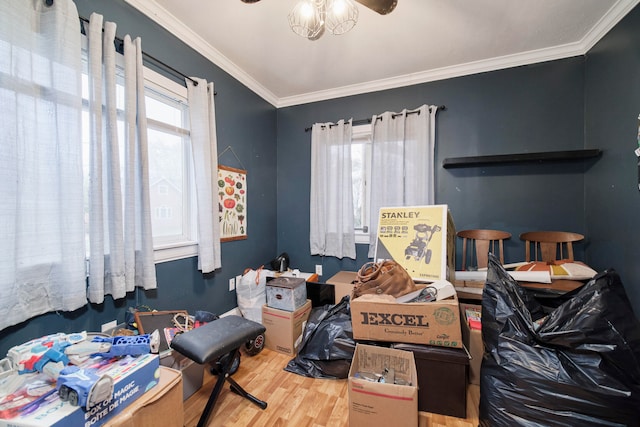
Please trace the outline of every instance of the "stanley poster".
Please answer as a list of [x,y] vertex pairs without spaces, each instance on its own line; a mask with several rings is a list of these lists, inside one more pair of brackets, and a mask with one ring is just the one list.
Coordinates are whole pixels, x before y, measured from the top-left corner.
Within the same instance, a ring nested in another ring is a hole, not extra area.
[[427,206],[399,207],[380,208],[375,253],[375,260],[392,259],[402,265],[414,280],[427,281],[434,281],[440,279],[453,280],[453,274],[455,270],[455,229],[446,205],[431,205]]

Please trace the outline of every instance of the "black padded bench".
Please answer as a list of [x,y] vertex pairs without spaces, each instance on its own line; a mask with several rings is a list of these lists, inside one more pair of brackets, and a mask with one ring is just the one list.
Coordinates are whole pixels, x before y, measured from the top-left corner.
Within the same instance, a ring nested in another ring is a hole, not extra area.
[[169,346],[195,362],[201,364],[216,363],[218,378],[198,423],[198,427],[204,427],[209,416],[224,385],[225,381],[229,381],[231,391],[249,400],[263,409],[267,408],[267,403],[246,392],[236,381],[231,378],[230,373],[232,366],[241,347],[247,342],[264,333],[266,329],[263,325],[246,319],[240,316],[230,315],[221,318],[189,331],[175,336]]

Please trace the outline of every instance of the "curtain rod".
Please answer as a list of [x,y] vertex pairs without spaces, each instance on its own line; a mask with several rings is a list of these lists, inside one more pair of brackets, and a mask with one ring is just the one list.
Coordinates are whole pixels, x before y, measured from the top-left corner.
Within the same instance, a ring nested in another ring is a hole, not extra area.
[[[357,125],[370,124],[371,122],[371,118],[366,118],[368,119],[362,119],[352,120],[352,125]],[[437,112],[439,110],[446,110],[446,106],[444,105],[440,105],[436,107]],[[415,110],[413,111],[408,111],[407,114],[419,114],[421,110]],[[391,115],[392,119],[403,114],[401,113],[396,113]],[[312,130],[312,127],[307,127],[306,129],[305,127],[305,132]],[[377,120],[382,120],[382,116],[377,116]]]
[[[142,54],[144,58],[153,62],[157,65],[166,70],[172,72],[176,76],[181,77],[190,81],[196,86],[199,85],[197,81],[186,75],[176,69],[156,58],[148,54],[143,51]],[[81,24],[84,23],[89,23],[90,21],[84,17],[80,17]],[[118,43],[122,45],[123,41],[121,38],[115,37],[115,39]],[[81,26],[81,30],[82,34],[86,35],[83,24]],[[216,92],[213,94],[216,95]]]

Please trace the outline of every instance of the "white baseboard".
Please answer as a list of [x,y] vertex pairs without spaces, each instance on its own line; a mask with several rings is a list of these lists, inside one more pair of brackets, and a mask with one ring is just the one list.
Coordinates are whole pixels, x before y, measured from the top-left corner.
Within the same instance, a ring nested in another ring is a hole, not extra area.
[[224,317],[230,315],[236,315],[241,316],[241,313],[238,307],[235,307],[235,308],[226,312],[221,315],[220,316],[220,317]]

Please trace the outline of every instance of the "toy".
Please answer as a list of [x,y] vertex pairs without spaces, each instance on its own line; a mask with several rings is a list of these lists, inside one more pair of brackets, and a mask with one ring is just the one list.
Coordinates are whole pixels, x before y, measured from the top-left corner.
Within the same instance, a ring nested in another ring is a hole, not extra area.
[[[114,381],[109,375],[98,375],[99,364],[86,368],[71,366],[64,368],[60,373],[56,386],[61,400],[66,401],[75,406],[82,406],[88,409],[103,401],[110,401],[113,395]],[[91,354],[91,356],[99,356],[106,362],[111,359],[123,356],[139,356],[143,354],[158,352],[160,336],[157,330],[150,334],[146,334],[134,336],[94,337],[91,342],[79,344],[68,348],[68,352],[73,358],[80,357],[84,354]]]
[[103,375],[99,376],[94,369],[83,369],[76,366],[68,366],[61,371],[56,384],[56,388],[62,401],[67,401],[74,406],[81,406],[89,409],[101,402],[111,400],[113,395],[114,385],[113,379],[107,375]]
[[[135,336],[95,337],[88,342],[86,332],[68,335],[62,333],[45,336],[9,349],[7,361],[4,361],[2,367],[8,376],[15,373],[22,374],[36,372],[45,373],[49,378],[57,380],[55,387],[61,400],[68,401],[71,405],[84,407],[88,409],[101,402],[111,400],[115,381],[108,375],[100,374],[101,367],[123,356],[138,356],[149,353],[158,353],[160,338],[158,330],[153,333]],[[10,400],[6,405],[13,408],[26,402],[22,397],[10,396]],[[99,356],[100,362],[87,365],[87,361],[94,356]],[[70,363],[83,366],[66,366]]]
[[26,376],[16,374],[12,377],[7,378],[1,385],[2,389],[8,392],[0,397],[0,419],[11,419],[20,414],[28,413],[35,410],[55,393],[55,389],[52,379],[44,375],[39,374],[34,381],[25,383],[22,379]]
[[[59,366],[68,363],[68,359],[64,355],[63,350],[69,346],[86,340],[86,332],[70,334],[59,333],[45,336],[11,348],[7,355],[9,359],[20,374],[35,372],[45,372],[45,368],[51,361]],[[54,379],[57,374],[58,369],[54,369],[49,373]]]
[[4,358],[0,360],[0,380],[3,378],[17,374],[17,371],[12,362],[9,358]]
[[85,360],[92,356],[96,355],[107,358],[126,355],[137,356],[148,353],[159,353],[160,337],[158,330],[155,330],[152,334],[148,334],[129,336],[101,337],[94,337],[91,341],[79,343],[68,347],[65,351],[70,360],[76,364]]
[[160,339],[159,331],[155,330],[152,334],[148,334],[129,336],[103,337],[95,337],[91,342],[100,343],[107,343],[111,345],[108,351],[95,353],[98,355],[106,358],[126,355],[137,356],[148,353],[158,353],[159,349]]

